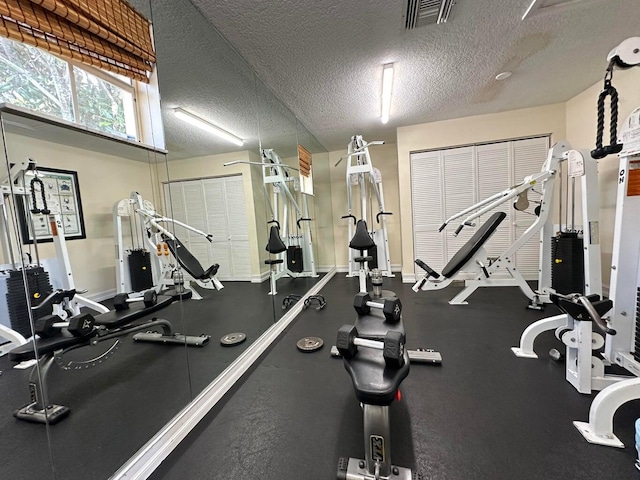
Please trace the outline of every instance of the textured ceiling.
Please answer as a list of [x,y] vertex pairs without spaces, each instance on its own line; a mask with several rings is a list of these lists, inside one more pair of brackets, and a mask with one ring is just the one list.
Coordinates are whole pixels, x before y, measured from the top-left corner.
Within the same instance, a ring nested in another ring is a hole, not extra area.
[[[567,7],[533,15],[524,22],[520,20],[531,0],[459,0],[448,23],[404,31],[405,0],[318,0],[311,2],[296,0],[263,1],[247,0],[191,0],[255,69],[263,80],[329,150],[345,148],[351,134],[360,133],[371,139],[395,140],[395,128],[400,126],[565,101],[594,83],[603,75],[608,51],[625,38],[639,34],[640,4],[639,0],[584,0]],[[382,64],[395,62],[395,75],[390,122],[385,127],[379,119]],[[505,70],[512,71],[514,76],[503,82],[494,81],[495,75]]]

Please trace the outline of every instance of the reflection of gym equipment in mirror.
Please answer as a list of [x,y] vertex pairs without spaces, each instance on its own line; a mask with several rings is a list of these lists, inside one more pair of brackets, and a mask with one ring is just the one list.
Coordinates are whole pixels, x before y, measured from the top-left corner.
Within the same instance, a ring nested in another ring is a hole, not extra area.
[[310,224],[311,220],[309,212],[308,195],[300,191],[300,181],[298,177],[290,174],[289,170],[298,171],[300,169],[285,164],[276,152],[272,149],[261,149],[262,162],[238,161],[226,163],[225,166],[240,164],[258,165],[262,167],[263,179],[263,186],[265,197],[271,216],[271,220],[267,222],[269,226],[269,237],[266,249],[272,258],[264,261],[270,267],[270,295],[277,295],[276,281],[283,277],[299,278],[306,277],[318,277],[315,261]]
[[[448,303],[455,305],[466,304],[467,298],[480,287],[517,286],[530,300],[529,308],[540,309],[544,303],[551,303],[550,294],[557,292],[568,293],[577,292],[601,295],[601,278],[599,232],[599,202],[597,164],[587,153],[571,150],[567,142],[558,142],[551,148],[540,172],[525,177],[521,183],[500,192],[448,218],[439,229],[444,230],[449,223],[459,218],[464,218],[455,231],[456,237],[464,227],[476,227],[475,220],[507,202],[512,201],[514,209],[537,216],[534,221],[505,251],[495,258],[489,258],[484,246],[507,215],[503,212],[495,212],[454,255],[440,273],[434,271],[424,261],[417,259],[415,263],[427,273],[413,285],[414,291],[441,290],[457,280],[464,281],[465,288]],[[534,291],[516,267],[515,256],[518,250],[537,235],[540,239],[540,248],[538,288]],[[575,178],[580,177],[582,192],[582,213],[584,233],[575,230]],[[559,232],[554,232],[552,213],[554,204],[558,206],[560,222]],[[562,170],[564,164],[568,164],[566,178],[566,201],[563,197]],[[554,201],[554,187],[557,178],[559,185],[559,199]],[[527,199],[530,193],[539,194],[541,198],[537,201]],[[562,228],[563,202],[565,206],[566,228]],[[571,181],[572,198],[569,202],[569,177]],[[526,212],[532,204],[536,205],[532,212]],[[571,228],[567,218],[571,210]]]
[[[62,370],[85,370],[102,364],[114,354],[119,345],[119,337],[134,334],[134,341],[140,341],[201,347],[209,342],[209,336],[189,336],[173,333],[171,325],[167,320],[154,318],[140,323],[136,321],[170,304],[174,300],[165,296],[155,297],[152,305],[147,302],[137,302],[127,308],[94,315],[87,313],[78,313],[64,319],[55,314],[48,314],[57,306],[70,303],[76,295],[76,290],[55,290],[37,306],[32,307],[35,320],[35,347],[30,343],[14,348],[9,354],[9,358],[12,362],[37,361],[32,369],[29,380],[30,403],[16,411],[14,415],[18,419],[37,423],[54,424],[65,418],[70,412],[68,407],[51,403],[48,393],[52,390],[46,386],[49,371],[55,362]],[[95,348],[97,344],[113,339],[114,342],[95,356],[85,360],[65,359],[65,354],[84,347]],[[44,315],[37,315],[42,311]]]
[[[121,294],[133,292],[132,296],[140,296],[150,289],[154,289],[157,294],[176,295],[182,298],[202,299],[201,295],[190,285],[192,281],[200,287],[206,289],[222,289],[224,285],[215,277],[220,265],[214,264],[205,270],[197,259],[170,230],[178,226],[212,241],[211,235],[171,218],[165,217],[157,213],[152,203],[146,200],[137,192],[132,192],[130,198],[121,200],[114,205],[113,213],[116,248],[116,266],[117,292]],[[130,247],[126,246],[126,229],[122,222],[128,218]],[[184,278],[183,268],[192,280]]]
[[[346,159],[347,215],[340,217],[348,220],[349,256],[349,277],[359,276],[360,292],[367,292],[366,279],[370,271],[377,269],[386,277],[393,277],[390,260],[388,238],[386,229],[385,216],[393,214],[385,210],[382,176],[379,170],[373,167],[368,147],[385,144],[381,141],[366,142],[361,135],[354,135],[349,144]],[[352,203],[353,191],[357,186],[359,197],[359,216],[354,215],[354,209]],[[375,215],[372,205],[374,198],[377,204]],[[338,166],[343,157],[334,165]]]
[[[9,347],[22,344],[24,337],[31,336],[31,328],[24,295],[23,273],[27,276],[31,303],[37,305],[43,296],[52,289],[48,274],[40,264],[46,262],[53,271],[56,287],[77,292],[72,296],[54,305],[54,313],[63,321],[72,316],[80,314],[81,307],[87,307],[104,314],[109,311],[106,307],[85,297],[76,290],[60,212],[50,210],[42,181],[38,178],[37,165],[33,159],[14,163],[5,178],[0,180],[0,188],[2,189],[1,222],[3,256],[10,261],[2,290],[14,299],[2,304],[7,311],[6,319],[11,317],[11,322],[19,325],[20,333],[6,325],[0,326],[0,336],[10,341]],[[8,211],[10,207],[17,208],[17,203],[11,198],[20,195],[28,223],[34,239],[33,250],[30,244],[26,260],[19,257],[14,249]],[[49,224],[55,249],[56,257],[42,262],[39,255],[34,223],[34,216],[42,216]],[[18,294],[11,291],[14,283]],[[3,349],[5,353],[11,349],[6,345]],[[11,306],[11,301],[21,304]],[[13,282],[12,277],[20,281]],[[12,316],[12,310],[16,315]]]

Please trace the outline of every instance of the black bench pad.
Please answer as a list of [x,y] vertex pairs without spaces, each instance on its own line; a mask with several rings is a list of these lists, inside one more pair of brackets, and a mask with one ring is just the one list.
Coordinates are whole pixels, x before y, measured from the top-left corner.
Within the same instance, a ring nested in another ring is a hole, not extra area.
[[[94,315],[95,321],[95,325],[106,327],[109,331],[129,324],[172,303],[173,299],[167,296],[158,296],[158,302],[153,307],[145,307],[143,302],[137,302],[129,304],[130,308],[122,311],[112,311],[102,314]],[[86,338],[82,338],[71,335],[66,329],[63,329],[60,334],[49,338],[39,338],[36,342],[36,347],[40,356],[73,346],[86,344],[89,345],[90,341]],[[9,352],[9,359],[13,362],[19,362],[36,358],[33,346],[33,342],[30,341],[13,349]]]
[[410,368],[408,354],[405,349],[405,364],[400,368],[391,368],[386,366],[382,351],[368,348],[359,347],[358,351],[354,357],[348,359],[344,358],[344,365],[352,380],[356,395],[359,401],[365,404],[389,406],[395,398],[400,385],[407,376]]
[[117,328],[130,323],[149,314],[157,311],[167,306],[173,302],[173,298],[168,296],[158,295],[156,305],[147,308],[142,301],[128,304],[130,308],[119,311],[114,310],[103,314],[94,315],[96,325],[103,326],[109,329]]
[[398,322],[387,322],[382,312],[378,309],[372,308],[369,314],[363,315],[358,315],[355,324],[355,326],[358,332],[358,336],[369,339],[383,339],[388,331],[393,330],[399,331],[406,336],[402,319]]
[[172,239],[164,236],[163,239],[174,257],[182,267],[186,270],[189,275],[198,280],[206,280],[216,273],[219,266],[215,264],[205,271],[201,264],[197,259],[184,245],[178,238]]
[[[76,345],[80,345],[84,344],[89,345],[91,339],[77,337],[73,336],[64,329],[59,336],[44,338],[39,338],[36,342],[38,353],[41,356],[49,353]],[[34,359],[35,355],[33,339],[24,344],[12,349],[9,353],[9,359],[13,362],[19,362]]]
[[492,235],[506,216],[506,212],[497,212],[492,215],[456,253],[442,270],[442,274],[445,278],[449,278],[458,272],[473,256],[486,242]]

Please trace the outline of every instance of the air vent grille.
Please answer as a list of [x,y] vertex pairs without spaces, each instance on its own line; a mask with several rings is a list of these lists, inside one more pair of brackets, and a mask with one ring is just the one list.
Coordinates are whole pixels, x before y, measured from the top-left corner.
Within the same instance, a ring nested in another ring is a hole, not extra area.
[[405,21],[405,28],[408,30],[418,27],[446,22],[451,12],[452,8],[456,0],[407,0],[407,9]]

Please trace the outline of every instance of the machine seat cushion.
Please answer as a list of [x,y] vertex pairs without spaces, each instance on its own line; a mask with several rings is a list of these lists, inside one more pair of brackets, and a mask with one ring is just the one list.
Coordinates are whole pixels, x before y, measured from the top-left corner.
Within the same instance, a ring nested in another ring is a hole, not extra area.
[[370,339],[383,339],[388,331],[392,330],[399,331],[406,336],[402,318],[399,322],[393,323],[387,322],[382,312],[378,309],[372,308],[368,314],[362,315],[358,315],[354,325],[358,332],[359,337]]
[[189,275],[198,280],[206,280],[216,273],[219,265],[215,264],[205,271],[201,264],[197,259],[184,245],[178,238],[171,239],[163,235],[163,240],[167,245],[172,254]]
[[456,253],[447,264],[442,271],[442,275],[446,278],[450,278],[458,272],[488,240],[492,235],[507,215],[503,212],[495,212]]
[[356,226],[356,230],[354,235],[349,244],[349,247],[353,249],[362,251],[370,249],[375,247],[376,245],[371,237],[368,232],[366,222],[363,220],[358,220]]
[[271,254],[276,254],[284,252],[287,248],[283,242],[281,238],[279,233],[279,229],[276,225],[272,225],[270,229],[269,239],[265,250]]
[[382,351],[360,347],[354,358],[343,358],[345,367],[351,377],[357,398],[361,403],[384,406],[392,403],[403,380],[407,377],[410,368],[408,354],[405,349],[405,364],[399,368],[391,368],[386,365]]

